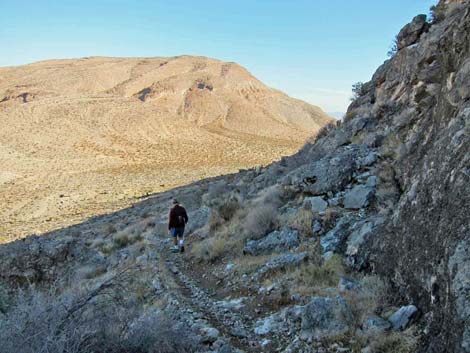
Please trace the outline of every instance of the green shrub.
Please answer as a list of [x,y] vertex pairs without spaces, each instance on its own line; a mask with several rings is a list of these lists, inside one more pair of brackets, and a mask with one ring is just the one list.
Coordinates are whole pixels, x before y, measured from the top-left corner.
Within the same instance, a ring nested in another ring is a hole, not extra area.
[[365,94],[364,85],[364,83],[362,82],[357,82],[352,85],[352,91],[353,95],[351,99],[353,101]]
[[392,57],[398,52],[398,36],[396,36],[393,41],[391,46],[388,52],[387,51],[387,56],[391,58]]

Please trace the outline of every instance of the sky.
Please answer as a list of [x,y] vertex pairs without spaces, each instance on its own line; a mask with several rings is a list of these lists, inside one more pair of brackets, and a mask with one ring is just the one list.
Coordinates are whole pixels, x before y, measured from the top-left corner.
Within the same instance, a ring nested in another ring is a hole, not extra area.
[[40,60],[94,56],[147,57],[155,56],[200,55],[238,63],[245,67],[261,81],[290,95],[320,106],[327,112],[345,112],[351,96],[351,84],[368,81],[377,67],[385,61],[394,38],[401,28],[419,13],[428,14],[430,6],[435,4],[436,0],[206,0],[23,0],[0,0],[0,66],[20,65]]

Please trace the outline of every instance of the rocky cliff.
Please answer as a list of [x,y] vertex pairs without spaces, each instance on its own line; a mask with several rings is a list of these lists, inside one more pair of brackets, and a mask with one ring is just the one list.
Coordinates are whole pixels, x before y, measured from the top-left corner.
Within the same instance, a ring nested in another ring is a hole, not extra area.
[[[0,321],[4,352],[12,352],[19,341],[28,353],[38,347],[56,352],[66,343],[87,351],[158,352],[311,352],[412,353],[470,352],[469,154],[470,80],[470,3],[466,1],[440,1],[430,22],[417,17],[397,35],[397,52],[377,70],[371,81],[362,85],[342,124],[327,127],[315,142],[307,145],[298,153],[266,167],[247,170],[159,194],[131,208],[37,237],[1,246],[0,276],[3,290]],[[172,197],[177,197],[189,210],[187,253],[171,254],[165,232],[165,214]],[[60,324],[46,325],[35,317],[47,318],[53,313]],[[42,334],[24,344],[20,337],[40,330]],[[173,325],[179,334],[161,327]]]

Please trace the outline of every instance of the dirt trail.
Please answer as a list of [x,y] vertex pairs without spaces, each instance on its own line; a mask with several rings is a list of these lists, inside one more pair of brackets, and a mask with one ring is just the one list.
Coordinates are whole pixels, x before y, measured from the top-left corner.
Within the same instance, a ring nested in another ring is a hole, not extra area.
[[170,243],[168,239],[161,238],[157,238],[154,244],[155,251],[159,253],[160,259],[160,263],[164,263],[166,270],[165,272],[167,276],[164,280],[176,285],[172,292],[184,310],[189,310],[190,316],[207,320],[208,326],[215,328],[220,332],[220,337],[231,345],[245,352],[259,352],[260,347],[256,345],[257,341],[252,330],[253,323],[252,320],[236,311],[223,305],[223,303],[212,295],[208,289],[199,287],[196,282],[186,275],[184,268],[188,265],[184,263],[185,259],[184,255],[177,253],[173,253],[170,249]]

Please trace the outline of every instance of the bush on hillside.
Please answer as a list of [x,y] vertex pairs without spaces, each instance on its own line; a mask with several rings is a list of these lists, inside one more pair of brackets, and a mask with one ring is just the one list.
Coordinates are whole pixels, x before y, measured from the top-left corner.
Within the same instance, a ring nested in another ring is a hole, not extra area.
[[117,290],[113,286],[112,282],[106,282],[94,289],[74,288],[61,293],[57,287],[45,292],[39,291],[32,287],[26,290],[19,291],[14,304],[0,321],[0,338],[2,353],[35,353],[39,352],[58,353],[91,353],[106,352],[135,353],[153,353],[160,352],[173,353],[194,352],[193,342],[185,339],[183,332],[174,329],[174,323],[158,312],[142,315],[136,310],[136,306],[126,302],[123,297],[116,297]]

